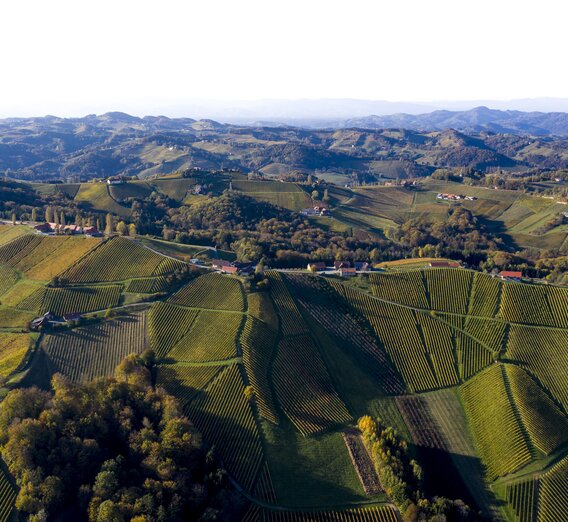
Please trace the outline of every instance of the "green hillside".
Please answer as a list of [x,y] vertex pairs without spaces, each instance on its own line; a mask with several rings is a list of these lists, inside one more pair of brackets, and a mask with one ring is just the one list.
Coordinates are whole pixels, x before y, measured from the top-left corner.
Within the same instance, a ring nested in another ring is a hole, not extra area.
[[[49,386],[49,377],[58,371],[77,383],[109,375],[123,356],[151,347],[156,355],[155,381],[177,397],[181,405],[251,505],[246,520],[394,520],[396,510],[391,489],[368,494],[366,482],[374,467],[364,469],[365,454],[357,450],[356,419],[369,414],[392,426],[406,439],[412,454],[424,468],[426,493],[460,499],[493,518],[549,521],[563,514],[557,495],[563,495],[568,442],[566,367],[568,289],[500,281],[485,274],[463,269],[426,268],[379,272],[349,280],[303,273],[269,270],[257,281],[202,271],[171,285],[161,284],[164,277],[181,271],[185,263],[168,258],[134,240],[119,238],[96,242],[62,272],[65,286],[54,286],[28,276],[58,258],[52,253],[63,247],[80,248],[68,238],[19,235],[0,247],[3,275],[0,299],[0,383],[7,389],[23,385]],[[79,327],[52,328],[38,335],[29,333],[26,324],[36,313],[96,312]],[[0,513],[8,513],[13,503],[13,493],[1,484]]]

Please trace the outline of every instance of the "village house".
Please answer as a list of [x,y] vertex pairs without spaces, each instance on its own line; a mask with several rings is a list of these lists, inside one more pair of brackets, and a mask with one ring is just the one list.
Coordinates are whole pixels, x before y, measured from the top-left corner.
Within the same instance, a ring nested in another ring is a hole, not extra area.
[[42,223],[38,225],[34,226],[34,230],[41,233],[48,234],[57,232],[61,234],[73,235],[76,234],[86,234],[95,236],[99,234],[98,228],[92,226],[88,227],[82,227],[79,225],[72,224],[66,225],[62,225],[51,222],[47,223]]
[[334,264],[334,269],[337,270],[344,268],[349,268],[351,267],[351,263],[348,261],[335,261]]
[[457,262],[453,261],[433,261],[429,263],[429,267],[434,268],[459,268],[460,266],[461,265]]
[[370,264],[366,262],[356,261],[354,264],[355,270],[359,272],[365,272],[371,270],[371,268]]
[[300,212],[301,215],[310,216],[329,216],[330,212],[327,208],[319,206],[314,206],[313,208],[309,208],[303,209]]
[[111,177],[107,178],[106,183],[109,185],[116,185],[120,184],[125,183],[125,179],[123,177],[117,176],[113,176],[115,177]]
[[514,281],[520,282],[522,278],[522,272],[520,271],[502,271],[498,274],[503,280]]
[[339,271],[340,276],[343,277],[352,277],[357,275],[356,270],[355,268],[351,268],[345,267],[347,268],[341,268]]

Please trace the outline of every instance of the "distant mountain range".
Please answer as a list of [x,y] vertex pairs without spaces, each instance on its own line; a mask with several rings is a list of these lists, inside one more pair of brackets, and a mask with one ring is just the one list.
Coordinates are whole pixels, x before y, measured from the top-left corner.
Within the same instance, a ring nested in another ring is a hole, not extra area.
[[335,176],[340,184],[350,180],[371,181],[377,177],[401,178],[427,175],[437,168],[465,167],[485,171],[497,168],[518,171],[530,169],[568,169],[568,113],[527,113],[480,108],[462,112],[438,111],[425,115],[374,116],[340,121],[330,128],[305,128],[282,125],[249,126],[219,123],[213,120],[151,116],[141,118],[118,112],[74,118],[43,117],[39,118],[13,118],[0,120],[0,172],[11,178],[38,181],[58,179],[89,179],[120,174],[144,178],[194,167],[205,169],[234,168],[244,171],[261,171],[271,177],[297,171]]
[[568,112],[526,112],[509,110],[503,111],[480,106],[466,111],[456,111],[440,110],[418,115],[404,113],[385,116],[371,116],[348,119],[335,126],[343,128],[360,128],[369,129],[402,128],[423,131],[453,129],[468,133],[475,133],[486,131],[497,133],[504,133],[541,136],[551,135],[568,136]]

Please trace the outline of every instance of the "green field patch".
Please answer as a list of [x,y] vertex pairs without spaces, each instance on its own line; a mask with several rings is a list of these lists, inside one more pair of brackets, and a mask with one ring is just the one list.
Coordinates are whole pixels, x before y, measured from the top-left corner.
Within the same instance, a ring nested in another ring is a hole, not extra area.
[[107,183],[95,182],[91,183],[82,183],[78,191],[75,196],[74,201],[88,209],[104,212],[109,212],[124,218],[130,217],[130,209],[119,204],[110,195]]

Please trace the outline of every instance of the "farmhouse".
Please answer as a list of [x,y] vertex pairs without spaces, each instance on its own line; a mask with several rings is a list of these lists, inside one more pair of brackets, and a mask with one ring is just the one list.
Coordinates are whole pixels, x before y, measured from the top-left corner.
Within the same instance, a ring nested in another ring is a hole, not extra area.
[[520,271],[501,271],[499,275],[504,280],[517,281],[521,281],[522,277],[522,272]]
[[339,271],[340,276],[343,277],[352,277],[357,275],[356,270],[355,268],[341,268]]
[[47,223],[41,223],[41,224],[34,226],[34,230],[38,231],[39,232],[47,234],[48,233],[52,232],[51,224]]
[[121,177],[117,176],[113,177],[111,177],[107,178],[106,183],[109,185],[115,185],[125,183],[125,179]]
[[459,268],[460,266],[461,265],[457,262],[451,261],[433,261],[429,263],[429,267],[434,268]]
[[230,262],[222,259],[216,259],[212,261],[212,267],[215,269],[221,270],[227,267],[228,267],[232,266]]
[[[227,274],[232,274],[236,275],[240,273],[241,270],[238,263],[231,263],[227,261],[221,259],[217,259],[212,262],[213,268]],[[249,265],[241,264],[244,266],[248,266]],[[252,272],[253,267],[250,265]]]
[[334,264],[334,268],[337,270],[344,268],[349,268],[351,267],[351,263],[348,261],[335,261]]
[[329,216],[330,212],[327,208],[318,206],[314,206],[313,208],[309,208],[303,209],[300,212],[301,215],[310,216]]
[[36,318],[31,321],[30,326],[31,330],[36,330],[40,328],[41,327],[45,327],[49,326],[50,322],[51,321],[55,318],[54,314],[48,311],[42,316]]
[[82,227],[79,225],[72,224],[68,225],[62,225],[51,222],[47,223],[43,223],[34,227],[34,230],[46,234],[57,232],[70,235],[81,234],[97,235],[100,233],[96,227]]
[[355,270],[359,272],[365,272],[371,270],[371,267],[369,263],[365,262],[356,261],[354,264]]
[[310,271],[320,271],[325,270],[326,267],[324,262],[312,262],[307,264],[307,269]]

